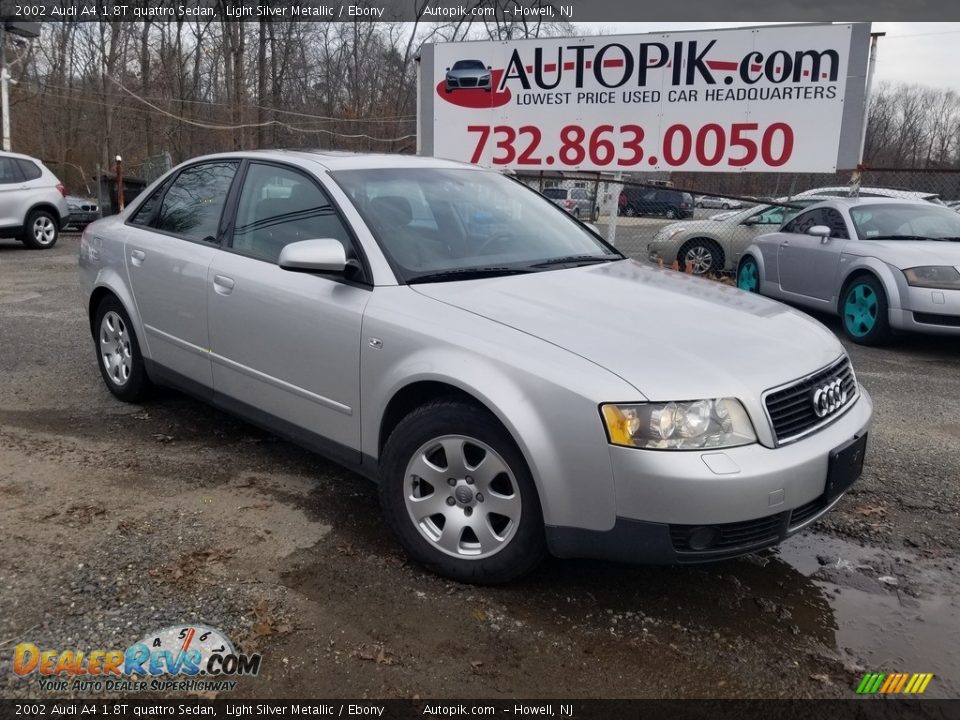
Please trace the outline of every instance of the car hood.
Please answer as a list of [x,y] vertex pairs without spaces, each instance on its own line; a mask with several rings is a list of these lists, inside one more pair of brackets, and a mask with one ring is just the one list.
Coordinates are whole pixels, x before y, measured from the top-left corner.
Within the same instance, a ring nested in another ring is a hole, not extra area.
[[948,265],[960,267],[960,241],[868,241],[848,243],[844,250],[845,254],[877,258],[891,265],[903,269],[925,265]]
[[821,324],[787,306],[729,286],[627,260],[607,264],[490,279],[414,285],[416,292],[539,338],[585,358],[626,380],[649,400],[682,400],[723,396],[758,397],[761,391],[793,380],[828,365],[844,352],[834,335]]

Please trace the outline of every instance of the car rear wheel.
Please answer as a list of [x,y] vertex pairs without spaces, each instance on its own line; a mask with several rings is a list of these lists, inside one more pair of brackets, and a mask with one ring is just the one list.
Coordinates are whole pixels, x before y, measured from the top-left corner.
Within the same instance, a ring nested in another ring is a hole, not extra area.
[[692,273],[699,275],[712,272],[720,272],[723,265],[723,257],[721,249],[714,241],[702,238],[698,238],[687,241],[680,249],[677,259],[681,270],[685,270],[688,264],[692,266]]
[[137,338],[128,315],[122,304],[114,296],[108,296],[102,300],[96,311],[93,328],[98,365],[104,381],[111,393],[125,402],[136,402],[146,397],[152,386],[146,374],[144,361]]
[[859,344],[870,345],[880,345],[889,340],[891,334],[888,315],[888,302],[881,283],[874,276],[862,275],[847,284],[841,297],[840,307],[843,329],[848,338]]
[[59,233],[59,227],[56,218],[49,212],[45,210],[34,210],[27,219],[22,240],[27,247],[34,249],[50,249],[56,244]]
[[403,419],[392,432],[382,453],[380,495],[385,517],[409,556],[432,571],[463,583],[496,584],[509,582],[531,571],[546,553],[542,515],[536,489],[521,453],[502,425],[483,408],[452,400],[438,400],[416,410]]
[[676,219],[677,217],[677,212],[676,210],[672,208],[668,208],[665,213],[665,217],[668,219]]
[[751,293],[759,293],[759,269],[757,263],[751,256],[747,256],[741,261],[737,275],[737,286],[741,289]]

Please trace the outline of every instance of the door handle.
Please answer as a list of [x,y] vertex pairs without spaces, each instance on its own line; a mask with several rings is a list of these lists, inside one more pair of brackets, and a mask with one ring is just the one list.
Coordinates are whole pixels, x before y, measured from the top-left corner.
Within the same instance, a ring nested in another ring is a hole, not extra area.
[[781,242],[781,247],[784,247],[789,246],[790,243],[789,240],[785,240]]
[[234,280],[226,276],[218,274],[214,276],[214,288],[217,293],[223,295],[227,295],[232,292],[235,286]]
[[144,261],[145,261],[146,255],[144,251],[136,249],[131,251],[131,261],[133,265],[138,267],[142,266]]

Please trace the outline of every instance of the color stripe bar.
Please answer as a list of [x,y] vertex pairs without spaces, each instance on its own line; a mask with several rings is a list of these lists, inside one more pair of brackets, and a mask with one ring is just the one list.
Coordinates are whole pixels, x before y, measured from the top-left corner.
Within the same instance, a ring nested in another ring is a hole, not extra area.
[[864,676],[857,688],[856,691],[857,694],[861,694],[865,693],[867,689],[872,682],[874,675],[873,673],[869,673]]
[[916,691],[916,693],[921,694],[926,690],[927,686],[932,678],[934,674],[926,674],[926,676],[922,683]]
[[876,693],[879,689],[883,681],[886,676],[884,673],[876,673],[873,681],[867,691],[869,693]]
[[900,693],[910,676],[911,675],[907,673],[903,673],[900,678],[895,688],[890,692],[896,693]]

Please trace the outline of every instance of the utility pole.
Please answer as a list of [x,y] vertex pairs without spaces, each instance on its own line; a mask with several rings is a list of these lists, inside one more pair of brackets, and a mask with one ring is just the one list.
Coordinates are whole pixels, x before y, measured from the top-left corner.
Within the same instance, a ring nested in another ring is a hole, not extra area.
[[9,99],[9,85],[12,81],[7,65],[5,47],[6,33],[10,33],[25,38],[37,38],[40,34],[40,22],[23,22],[9,21],[0,19],[0,112],[2,112],[2,144],[3,150],[9,152],[11,149]]
[[5,22],[0,22],[0,112],[2,112],[2,142],[3,150],[7,152],[11,150],[9,107],[9,90],[8,85],[10,76],[7,68],[5,46],[6,33]]

